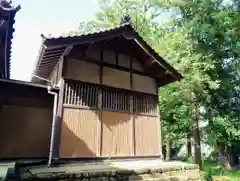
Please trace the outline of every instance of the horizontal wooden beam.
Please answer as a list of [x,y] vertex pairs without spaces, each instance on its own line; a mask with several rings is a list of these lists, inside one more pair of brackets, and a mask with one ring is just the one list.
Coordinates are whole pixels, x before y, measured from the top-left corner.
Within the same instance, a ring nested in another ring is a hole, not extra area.
[[83,106],[72,104],[63,104],[63,107],[66,108],[80,109],[85,110],[98,110],[98,108],[89,107],[87,106]]

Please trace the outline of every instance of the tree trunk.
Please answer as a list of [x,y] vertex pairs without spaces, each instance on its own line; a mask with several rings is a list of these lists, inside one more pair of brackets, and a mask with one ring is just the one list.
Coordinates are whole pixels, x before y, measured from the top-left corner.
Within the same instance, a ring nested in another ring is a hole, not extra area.
[[191,149],[192,146],[191,141],[191,137],[190,133],[187,137],[187,156],[188,158],[192,157],[192,147]]
[[222,144],[219,144],[218,148],[219,160],[220,164],[224,166],[223,167],[228,171],[231,171],[232,169],[228,156],[225,154],[227,154],[226,151],[226,146]]
[[170,139],[167,139],[166,146],[166,160],[169,161],[171,160],[171,148],[172,150],[171,146],[172,148],[172,143]]
[[199,167],[202,171],[202,167],[201,150],[200,136],[199,123],[199,108],[198,104],[195,104],[195,109],[194,113],[195,113],[193,117],[193,126],[194,142],[194,163],[199,165]]

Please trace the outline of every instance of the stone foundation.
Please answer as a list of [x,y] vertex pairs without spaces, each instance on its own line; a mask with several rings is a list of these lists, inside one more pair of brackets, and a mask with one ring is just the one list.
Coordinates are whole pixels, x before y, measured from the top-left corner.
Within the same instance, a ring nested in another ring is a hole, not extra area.
[[159,164],[153,165],[149,164],[149,166],[145,165],[140,167],[141,161],[139,167],[133,164],[131,169],[131,163],[126,163],[128,165],[124,167],[121,165],[125,164],[123,161],[118,168],[116,163],[112,164],[108,162],[108,163],[74,164],[68,164],[57,166],[51,168],[43,167],[45,166],[39,167],[23,168],[20,170],[21,174],[21,180],[26,181],[34,180],[39,181],[47,180],[56,181],[94,181],[126,181],[124,180],[133,181],[142,181],[146,180],[157,181],[200,181],[200,174],[199,169],[197,165],[190,164],[186,164],[179,162],[163,162],[161,160]]

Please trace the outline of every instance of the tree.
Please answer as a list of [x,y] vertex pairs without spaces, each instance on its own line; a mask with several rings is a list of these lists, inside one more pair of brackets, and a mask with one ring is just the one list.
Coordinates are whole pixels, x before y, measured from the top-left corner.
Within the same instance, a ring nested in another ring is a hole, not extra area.
[[[203,102],[201,102],[209,97],[209,92],[205,88],[206,84],[213,89],[214,89],[218,86],[218,82],[214,82],[205,72],[213,67],[207,57],[195,52],[194,49],[194,45],[191,39],[189,39],[187,35],[188,31],[183,28],[179,29],[175,29],[166,31],[164,35],[162,33],[159,37],[158,49],[161,55],[165,56],[166,59],[171,60],[174,65],[178,70],[182,72],[184,78],[181,82],[177,84],[177,89],[174,89],[172,93],[163,94],[165,90],[169,91],[173,85],[166,87],[166,89],[160,89],[160,93],[161,97],[166,97],[164,99],[170,100],[168,103],[172,105],[176,103],[176,100],[183,102],[188,108],[187,115],[188,120],[183,120],[183,122],[188,123],[188,128],[185,134],[186,138],[191,131],[193,131],[195,140],[195,162],[201,166],[201,159],[199,131],[198,125],[199,119],[199,109]],[[181,108],[176,114],[182,116],[177,120],[180,121],[183,117],[181,113],[184,109]],[[168,114],[170,110],[164,110],[164,112]],[[178,110],[175,106],[174,110]],[[173,96],[177,94],[174,99]],[[168,107],[164,106],[166,108]]]
[[[239,61],[240,45],[238,41],[240,37],[239,28],[240,22],[239,5],[239,1],[228,1],[228,2],[221,0],[216,1],[202,0],[195,1],[185,1],[177,2],[174,4],[168,4],[168,8],[174,9],[176,11],[180,14],[180,18],[176,20],[178,25],[181,27],[185,27],[189,30],[188,35],[195,43],[195,51],[208,56],[214,67],[211,71],[204,71],[208,74],[212,81],[217,81],[221,84],[215,89],[212,89],[206,86],[205,90],[208,90],[210,95],[208,99],[206,99],[204,105],[207,112],[206,117],[209,121],[207,128],[207,140],[211,141],[211,145],[215,146],[219,153],[219,155],[224,155],[223,150],[225,150],[237,140],[239,140],[239,105],[236,100],[239,98]],[[226,155],[227,151],[225,153],[225,157],[230,157]]]

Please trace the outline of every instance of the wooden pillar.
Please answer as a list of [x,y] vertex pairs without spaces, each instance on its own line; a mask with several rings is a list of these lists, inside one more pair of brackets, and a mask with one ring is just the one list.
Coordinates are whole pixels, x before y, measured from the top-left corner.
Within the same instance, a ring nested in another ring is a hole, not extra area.
[[[130,97],[130,111],[131,121],[130,119],[131,123],[130,129],[131,135],[131,153],[133,157],[135,154],[135,122],[134,118],[133,103],[133,94],[131,94]],[[130,71],[131,69],[130,76],[130,89],[133,90],[133,79],[132,64],[132,58],[130,58]]]
[[161,122],[160,111],[160,107],[159,109],[160,105],[159,96],[158,94],[157,106],[156,104],[157,108],[157,112],[158,118],[157,117],[158,121],[158,131],[159,145],[159,152],[161,159],[165,159],[163,158],[162,149],[162,131]]
[[61,70],[59,77],[60,75],[60,86],[58,98],[57,116],[55,128],[55,137],[53,153],[53,158],[59,158],[59,154],[61,141],[60,142],[61,132],[61,126],[63,115],[63,105],[64,99],[63,101],[64,93],[64,89],[65,85],[64,74],[67,68],[67,60],[64,55],[60,61],[59,67]]
[[[97,140],[98,144],[98,156],[102,156],[102,130],[103,132],[102,123],[102,99],[103,101],[102,95],[103,91],[102,93],[102,89],[103,88],[99,87],[98,92],[98,121],[99,119],[98,128],[98,133],[97,137],[98,136]],[[100,86],[102,84],[103,80],[103,67],[104,66],[100,65],[99,77],[100,81],[99,79]],[[101,48],[100,53],[100,60],[103,61],[103,51]]]
[[67,61],[66,56],[69,54],[73,47],[73,45],[69,45],[65,50],[61,57],[59,64],[60,74],[59,73],[60,79],[60,86],[58,98],[57,113],[57,118],[55,126],[54,141],[55,142],[53,146],[54,146],[53,151],[53,158],[59,158],[59,154],[61,141],[60,139],[61,135],[61,125],[63,117],[63,102],[65,82],[65,73],[67,69]]

